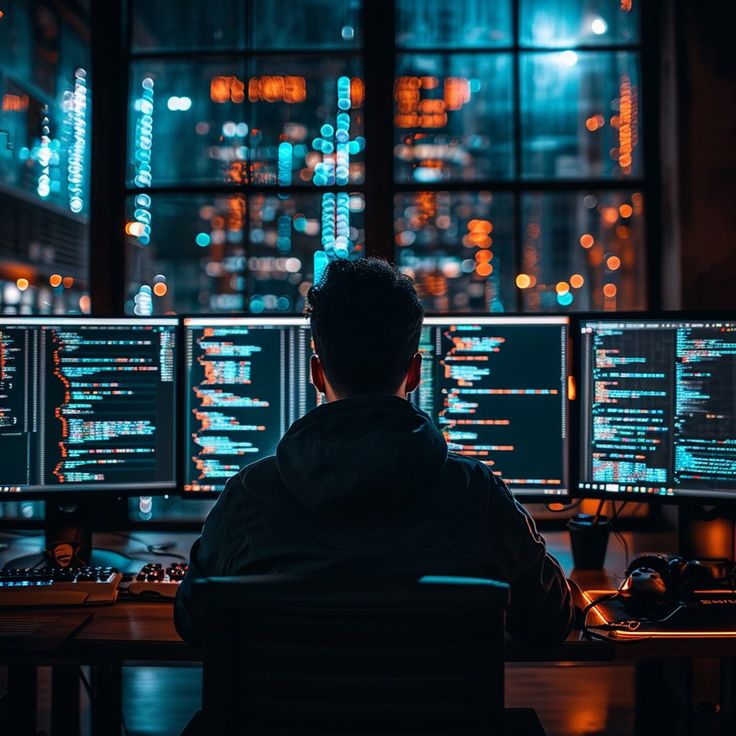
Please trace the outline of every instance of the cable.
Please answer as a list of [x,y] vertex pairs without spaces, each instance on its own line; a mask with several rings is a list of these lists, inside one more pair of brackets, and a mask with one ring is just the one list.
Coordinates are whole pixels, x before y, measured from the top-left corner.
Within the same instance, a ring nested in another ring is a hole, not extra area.
[[627,505],[630,501],[623,501],[622,505],[620,506],[618,510],[616,510],[615,506],[615,502],[612,502],[613,511],[612,520],[615,520]]
[[[91,685],[87,679],[81,667],[78,667],[78,673],[79,677],[90,700],[94,704],[95,700]],[[130,736],[130,734],[122,712],[121,713],[121,727],[125,736]]]
[[593,628],[588,626],[587,622],[590,611],[602,603],[613,600],[618,598],[622,589],[623,583],[617,590],[612,593],[609,593],[591,601],[583,610],[582,615],[582,629],[583,633],[589,636],[597,636],[600,635],[596,633]]
[[176,546],[176,542],[165,542],[154,544],[150,544],[138,537],[124,533],[112,532],[111,534],[119,538],[133,541],[144,546],[148,553],[155,556],[164,556],[173,558],[188,562],[188,557],[172,552],[167,551]]

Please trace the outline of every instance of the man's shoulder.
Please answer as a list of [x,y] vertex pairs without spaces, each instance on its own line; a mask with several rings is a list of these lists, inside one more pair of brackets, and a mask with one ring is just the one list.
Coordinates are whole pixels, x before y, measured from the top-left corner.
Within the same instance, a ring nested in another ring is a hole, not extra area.
[[272,456],[268,456],[245,466],[234,476],[238,479],[239,485],[246,488],[250,485],[266,478],[274,475],[278,476],[277,462],[275,454]]
[[504,513],[513,509],[516,505],[513,496],[502,479],[495,475],[487,465],[478,459],[448,452],[446,467],[446,485],[452,488],[455,494],[461,487],[468,498],[483,503],[488,510],[494,509],[496,513]]
[[503,492],[506,490],[503,481],[496,476],[485,463],[475,458],[469,457],[453,452],[448,452],[447,459],[447,468],[454,473],[461,473],[467,478],[468,486],[493,492]]

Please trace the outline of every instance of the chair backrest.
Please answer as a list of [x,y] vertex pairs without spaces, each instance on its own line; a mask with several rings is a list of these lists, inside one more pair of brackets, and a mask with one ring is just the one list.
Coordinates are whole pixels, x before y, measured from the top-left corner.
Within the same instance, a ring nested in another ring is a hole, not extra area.
[[504,679],[504,611],[508,601],[508,585],[485,579],[437,577],[322,577],[248,576],[205,579],[194,586],[205,616],[204,641],[203,711],[207,734],[265,734],[289,736],[328,736],[332,734],[451,736],[503,733]]

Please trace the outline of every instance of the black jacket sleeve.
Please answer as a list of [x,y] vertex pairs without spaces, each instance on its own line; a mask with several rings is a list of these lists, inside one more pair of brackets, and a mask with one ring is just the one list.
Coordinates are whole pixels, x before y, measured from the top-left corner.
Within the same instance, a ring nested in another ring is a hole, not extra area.
[[239,473],[229,479],[217,502],[206,519],[200,538],[196,540],[191,550],[188,570],[178,589],[174,605],[174,621],[178,634],[186,641],[192,644],[201,644],[202,636],[203,617],[192,594],[194,583],[201,578],[233,574],[231,563],[235,557],[244,558],[247,546],[247,532],[241,492],[242,481]]
[[491,496],[489,507],[490,542],[494,561],[501,569],[500,574],[511,586],[510,607],[508,611],[506,628],[515,639],[538,646],[555,646],[566,638],[573,626],[574,610],[570,589],[559,563],[547,552],[544,540],[538,532],[532,519],[500,480],[492,476],[497,489]]

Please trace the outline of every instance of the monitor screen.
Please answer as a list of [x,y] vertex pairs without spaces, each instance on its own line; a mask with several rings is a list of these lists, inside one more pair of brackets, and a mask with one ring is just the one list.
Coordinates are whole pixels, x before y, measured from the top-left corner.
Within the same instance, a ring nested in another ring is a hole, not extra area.
[[704,319],[630,319],[621,318],[581,322],[581,459],[578,489],[584,495],[603,494],[633,497],[643,494],[695,497],[705,499],[736,498],[736,322]]
[[432,417],[444,435],[451,451],[478,459],[504,480],[516,496],[564,495],[568,493],[567,472],[567,344],[569,321],[567,317],[426,317],[419,346],[423,355],[422,382],[413,400]]
[[[411,399],[432,417],[447,439],[451,450],[479,459],[507,481],[514,493],[524,495],[563,495],[567,493],[567,401],[566,392],[568,319],[563,317],[439,318],[427,317],[419,347],[424,356],[421,387]],[[291,423],[317,405],[317,396],[309,377],[309,359],[312,353],[308,321],[302,318],[185,318],[186,383],[184,491],[209,493],[221,491],[229,477],[248,464],[275,453],[278,442]]]
[[317,395],[309,380],[310,334],[308,321],[303,318],[205,318],[184,318],[185,336],[185,391],[184,440],[185,444],[184,490],[190,492],[220,492],[229,478],[244,466],[275,453],[279,440],[293,422],[317,404]]
[[0,492],[112,491],[118,493],[176,489],[175,415],[176,407],[176,319],[124,319],[2,316],[0,326]]

